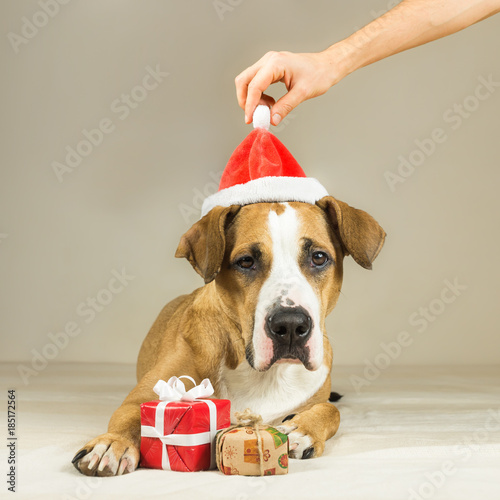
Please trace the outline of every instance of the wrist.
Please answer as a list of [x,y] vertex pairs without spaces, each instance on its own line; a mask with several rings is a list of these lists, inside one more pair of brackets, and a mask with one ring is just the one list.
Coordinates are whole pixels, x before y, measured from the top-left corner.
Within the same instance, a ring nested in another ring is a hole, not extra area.
[[359,68],[357,57],[357,52],[359,52],[356,47],[344,40],[343,40],[334,44],[323,51],[322,54],[325,58],[325,62],[331,78],[331,87],[354,71]]

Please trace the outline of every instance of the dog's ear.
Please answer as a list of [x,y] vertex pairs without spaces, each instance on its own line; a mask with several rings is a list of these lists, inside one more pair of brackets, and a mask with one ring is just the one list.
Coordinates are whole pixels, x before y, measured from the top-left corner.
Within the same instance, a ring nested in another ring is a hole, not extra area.
[[374,218],[364,211],[354,208],[345,203],[330,196],[326,196],[319,200],[316,204],[325,211],[333,229],[339,237],[346,255],[350,254],[358,264],[367,269],[372,269],[372,263],[379,253],[383,245],[386,234]]
[[176,252],[175,257],[181,258],[185,257],[191,264],[197,273],[204,279],[205,283],[211,282],[216,276],[220,270],[225,251],[225,234],[227,227],[241,207],[235,205],[228,207],[214,207],[210,212],[197,222],[182,236]]

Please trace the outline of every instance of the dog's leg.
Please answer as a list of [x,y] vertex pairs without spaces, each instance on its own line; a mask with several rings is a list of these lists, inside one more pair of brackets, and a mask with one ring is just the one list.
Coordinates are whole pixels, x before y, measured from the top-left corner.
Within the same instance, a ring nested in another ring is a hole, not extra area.
[[[108,432],[97,437],[89,442],[78,451],[72,461],[76,468],[83,474],[91,476],[107,476],[120,475],[134,471],[138,467],[140,455],[140,403],[157,399],[157,395],[151,390],[159,379],[167,379],[175,373],[181,373],[181,368],[176,371],[176,366],[172,363],[172,370],[161,370],[156,367],[146,374],[137,385],[129,394],[120,407],[113,413],[108,426]],[[188,373],[197,380],[199,377],[195,369],[189,366],[184,366],[182,373]]]
[[289,441],[289,454],[291,458],[303,459],[321,456],[324,450],[326,440],[330,438],[337,432],[340,421],[340,414],[336,407],[330,403],[320,403],[312,406],[311,408],[285,418],[282,424],[275,427],[281,432],[288,435]]
[[160,377],[155,377],[148,373],[130,393],[119,408],[113,413],[108,426],[108,432],[97,437],[89,442],[78,451],[73,460],[75,467],[83,474],[91,476],[106,476],[119,475],[130,472],[136,469],[139,463],[140,437],[140,403],[155,399],[156,395],[151,389]]

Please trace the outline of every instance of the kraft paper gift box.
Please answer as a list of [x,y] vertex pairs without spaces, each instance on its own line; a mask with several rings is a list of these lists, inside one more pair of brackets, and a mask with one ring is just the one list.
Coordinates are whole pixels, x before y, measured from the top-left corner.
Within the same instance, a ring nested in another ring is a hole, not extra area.
[[176,377],[172,377],[168,382],[160,381],[156,384],[154,389],[161,399],[141,404],[141,453],[140,466],[143,467],[186,472],[205,470],[215,468],[215,438],[217,431],[226,428],[230,425],[230,400],[198,399],[198,397],[213,395],[213,389],[207,378],[200,385],[186,392],[183,383]]
[[[288,437],[269,425],[261,425],[262,419],[246,411],[240,414],[236,414],[241,423],[219,432],[216,439],[216,454],[217,466],[221,472],[227,475],[243,475],[247,476],[274,475],[288,474]],[[248,419],[249,414],[253,417]]]

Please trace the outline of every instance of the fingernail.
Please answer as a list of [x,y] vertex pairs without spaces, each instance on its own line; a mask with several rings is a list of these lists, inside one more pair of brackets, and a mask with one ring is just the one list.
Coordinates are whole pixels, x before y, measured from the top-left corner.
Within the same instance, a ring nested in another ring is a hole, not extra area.
[[128,464],[128,460],[126,458],[121,460],[119,468],[117,475],[122,475]]
[[94,454],[92,459],[88,465],[88,469],[91,470],[93,469],[98,462],[100,457],[96,454]]
[[248,117],[245,113],[245,123],[248,123]]
[[76,461],[77,461],[83,457],[87,454],[87,450],[85,449],[77,453],[72,460],[73,465]]
[[280,114],[276,113],[274,114],[273,115],[273,121],[274,125],[278,125],[280,123],[281,119],[281,118]]
[[102,472],[106,466],[109,462],[109,456],[104,456],[101,461],[98,468],[98,471]]

